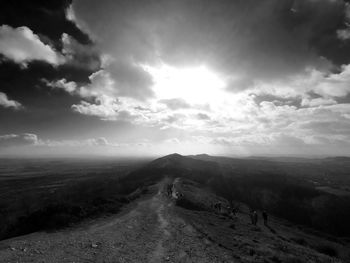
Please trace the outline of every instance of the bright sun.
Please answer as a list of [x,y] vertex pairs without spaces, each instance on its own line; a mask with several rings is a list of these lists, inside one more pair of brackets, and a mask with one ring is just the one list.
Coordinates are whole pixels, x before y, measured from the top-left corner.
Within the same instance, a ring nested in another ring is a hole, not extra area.
[[154,67],[146,66],[145,69],[152,75],[154,82],[153,90],[159,99],[181,98],[192,104],[202,104],[214,102],[220,93],[223,92],[225,85],[224,81],[216,74],[209,70],[204,66],[195,67],[193,68],[183,68],[181,69],[165,65],[158,67]]

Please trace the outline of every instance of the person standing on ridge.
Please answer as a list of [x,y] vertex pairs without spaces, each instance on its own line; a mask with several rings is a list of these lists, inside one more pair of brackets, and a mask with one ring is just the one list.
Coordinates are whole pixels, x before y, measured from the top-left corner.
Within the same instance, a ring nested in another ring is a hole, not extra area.
[[264,221],[264,225],[267,226],[268,222],[268,216],[266,211],[265,210],[262,212],[262,216]]
[[258,219],[258,215],[256,211],[257,210],[254,210],[253,215],[253,224],[256,225],[257,225]]

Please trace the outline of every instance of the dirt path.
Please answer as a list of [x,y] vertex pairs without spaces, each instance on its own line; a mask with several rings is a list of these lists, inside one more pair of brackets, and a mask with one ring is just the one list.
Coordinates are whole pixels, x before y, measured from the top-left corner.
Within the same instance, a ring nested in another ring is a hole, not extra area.
[[161,236],[158,241],[157,245],[149,261],[150,262],[154,263],[159,262],[164,258],[165,249],[163,245],[164,239],[170,237],[170,233],[167,229],[169,224],[167,220],[165,219],[163,215],[164,211],[164,205],[163,200],[161,196],[161,191],[159,191],[157,195],[152,200],[153,206],[156,207],[157,218],[159,223],[159,229],[161,232]]
[[106,219],[102,219],[95,223],[83,227],[61,231],[54,233],[38,233],[2,241],[0,243],[0,262],[102,262],[211,262],[232,262],[229,255],[216,245],[207,240],[175,214],[173,207],[173,202],[165,193],[165,184],[170,182],[164,181],[158,185],[158,193],[146,199],[138,201],[136,205],[127,212]]

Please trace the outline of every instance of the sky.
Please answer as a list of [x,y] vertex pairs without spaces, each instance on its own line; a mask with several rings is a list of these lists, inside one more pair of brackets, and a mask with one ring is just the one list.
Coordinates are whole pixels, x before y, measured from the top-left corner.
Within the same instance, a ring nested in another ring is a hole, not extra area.
[[350,155],[350,1],[340,0],[176,0],[77,0],[29,1],[13,0],[2,4],[0,12],[0,156],[158,156],[172,153],[241,156],[261,155],[322,156]]

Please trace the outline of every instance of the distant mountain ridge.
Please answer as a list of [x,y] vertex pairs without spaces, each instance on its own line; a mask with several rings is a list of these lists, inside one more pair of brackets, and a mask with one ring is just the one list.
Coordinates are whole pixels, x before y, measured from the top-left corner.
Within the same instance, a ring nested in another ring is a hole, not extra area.
[[[148,164],[147,167],[158,168],[179,168],[181,167],[187,169],[197,169],[212,168],[212,166],[216,166],[218,165],[214,161],[208,160],[197,159],[192,157],[193,156],[185,156],[175,153],[174,153],[157,159]],[[205,155],[208,156],[210,155]]]

